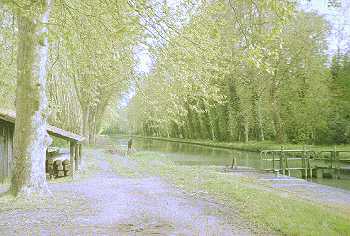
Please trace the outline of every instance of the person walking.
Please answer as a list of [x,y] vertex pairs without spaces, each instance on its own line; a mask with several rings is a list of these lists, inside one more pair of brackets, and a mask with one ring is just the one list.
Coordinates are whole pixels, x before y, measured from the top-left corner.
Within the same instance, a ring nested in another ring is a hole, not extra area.
[[128,141],[128,148],[127,152],[130,153],[132,149],[132,145],[133,141],[131,137]]

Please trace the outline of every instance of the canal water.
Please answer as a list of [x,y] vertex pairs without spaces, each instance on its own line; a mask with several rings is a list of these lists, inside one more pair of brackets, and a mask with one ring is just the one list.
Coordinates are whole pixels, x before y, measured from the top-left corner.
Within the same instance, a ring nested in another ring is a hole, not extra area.
[[[166,158],[171,158],[177,165],[206,165],[227,166],[231,166],[233,157],[236,157],[237,165],[241,166],[250,167],[257,169],[262,169],[270,167],[271,164],[267,164],[260,160],[260,154],[255,152],[249,152],[203,146],[192,144],[187,144],[167,141],[139,138],[133,138],[133,147],[138,151],[150,151],[165,154]],[[309,181],[340,188],[350,190],[350,176],[349,172],[342,172],[340,175],[340,179],[327,179],[323,178],[313,179]],[[123,137],[112,137],[113,141],[122,146],[127,146],[127,138]],[[292,171],[291,175],[295,177],[301,177],[300,171]],[[350,169],[350,165],[347,166],[343,164],[342,166]],[[293,167],[293,162],[289,162],[290,167]],[[294,163],[295,166],[300,166],[300,162],[298,163]],[[327,164],[325,163],[317,163],[320,164]]]

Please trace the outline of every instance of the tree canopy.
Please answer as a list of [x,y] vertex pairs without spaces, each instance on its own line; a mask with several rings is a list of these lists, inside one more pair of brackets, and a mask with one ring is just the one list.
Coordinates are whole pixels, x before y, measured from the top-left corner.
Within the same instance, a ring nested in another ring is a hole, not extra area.
[[223,141],[274,140],[281,142],[322,142],[328,126],[329,100],[331,91],[329,85],[330,72],[328,67],[327,44],[326,39],[329,27],[326,21],[320,16],[300,10],[295,3],[286,1],[213,1],[202,5],[178,33],[168,38],[164,46],[154,47],[155,67],[147,77],[143,78],[136,90],[136,95],[132,100],[128,109],[130,126],[137,132],[147,135],[158,135],[187,138],[208,139]]
[[[346,33],[342,33],[342,40],[336,53],[330,57],[327,38],[333,27],[325,17],[301,8],[298,1],[260,0],[202,0],[198,1],[126,0],[111,1],[101,0],[44,0],[40,1],[20,0],[12,1],[0,0],[0,94],[1,108],[16,109],[17,114],[15,133],[15,171],[12,184],[15,193],[45,189],[44,167],[45,151],[51,141],[46,132],[47,122],[85,136],[88,143],[94,143],[97,135],[104,130],[112,131],[117,127],[123,127],[130,132],[147,136],[160,136],[233,142],[270,140],[281,143],[350,143],[349,112],[349,52],[340,48],[344,44]],[[149,73],[141,73],[137,68],[142,60],[142,52],[150,56]],[[127,103],[123,111],[116,109],[122,102]],[[328,7],[341,8],[334,0]]]

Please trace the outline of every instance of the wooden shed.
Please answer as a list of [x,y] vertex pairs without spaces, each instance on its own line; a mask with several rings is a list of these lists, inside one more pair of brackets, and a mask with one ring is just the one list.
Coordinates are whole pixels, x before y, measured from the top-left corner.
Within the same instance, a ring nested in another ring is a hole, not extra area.
[[[4,111],[0,110],[0,182],[7,178],[11,176],[11,172],[13,164],[13,142],[15,122],[16,114],[12,111]],[[59,128],[54,126],[48,125],[47,131],[49,135],[57,137],[66,140],[70,143],[70,162],[72,166],[71,170],[71,174],[73,177],[74,170],[78,170],[80,163],[81,165],[82,147],[82,141],[85,139],[81,136],[73,133]]]

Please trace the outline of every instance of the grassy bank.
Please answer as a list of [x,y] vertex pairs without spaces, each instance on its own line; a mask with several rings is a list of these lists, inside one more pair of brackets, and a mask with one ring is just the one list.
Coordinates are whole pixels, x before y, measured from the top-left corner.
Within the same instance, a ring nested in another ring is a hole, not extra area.
[[287,194],[271,189],[268,191],[262,189],[252,178],[246,177],[239,177],[218,171],[218,167],[198,166],[182,166],[176,165],[164,155],[150,152],[139,152],[128,157],[114,158],[110,161],[114,170],[118,173],[128,176],[138,177],[144,175],[159,176],[169,182],[174,184],[178,187],[195,196],[202,193],[212,197],[219,202],[234,209],[238,209],[241,215],[259,229],[270,230],[287,235],[350,235],[350,218],[349,209],[342,211],[337,210],[329,206],[324,206],[307,201],[298,199],[298,196]]
[[[208,140],[185,139],[177,138],[156,137],[150,136],[145,136],[147,137],[141,136],[136,135],[132,137],[141,138],[174,142],[189,144],[193,144],[197,145],[213,147],[229,149],[244,151],[259,152],[263,150],[280,150],[282,145],[286,149],[302,149],[304,145],[302,144],[289,144],[287,143],[283,144],[279,144],[275,142],[271,141],[260,141],[238,142],[220,142]],[[306,145],[305,147],[316,151],[321,150],[333,150],[335,145]],[[346,145],[336,145],[337,150],[350,150],[350,145],[348,144]]]

